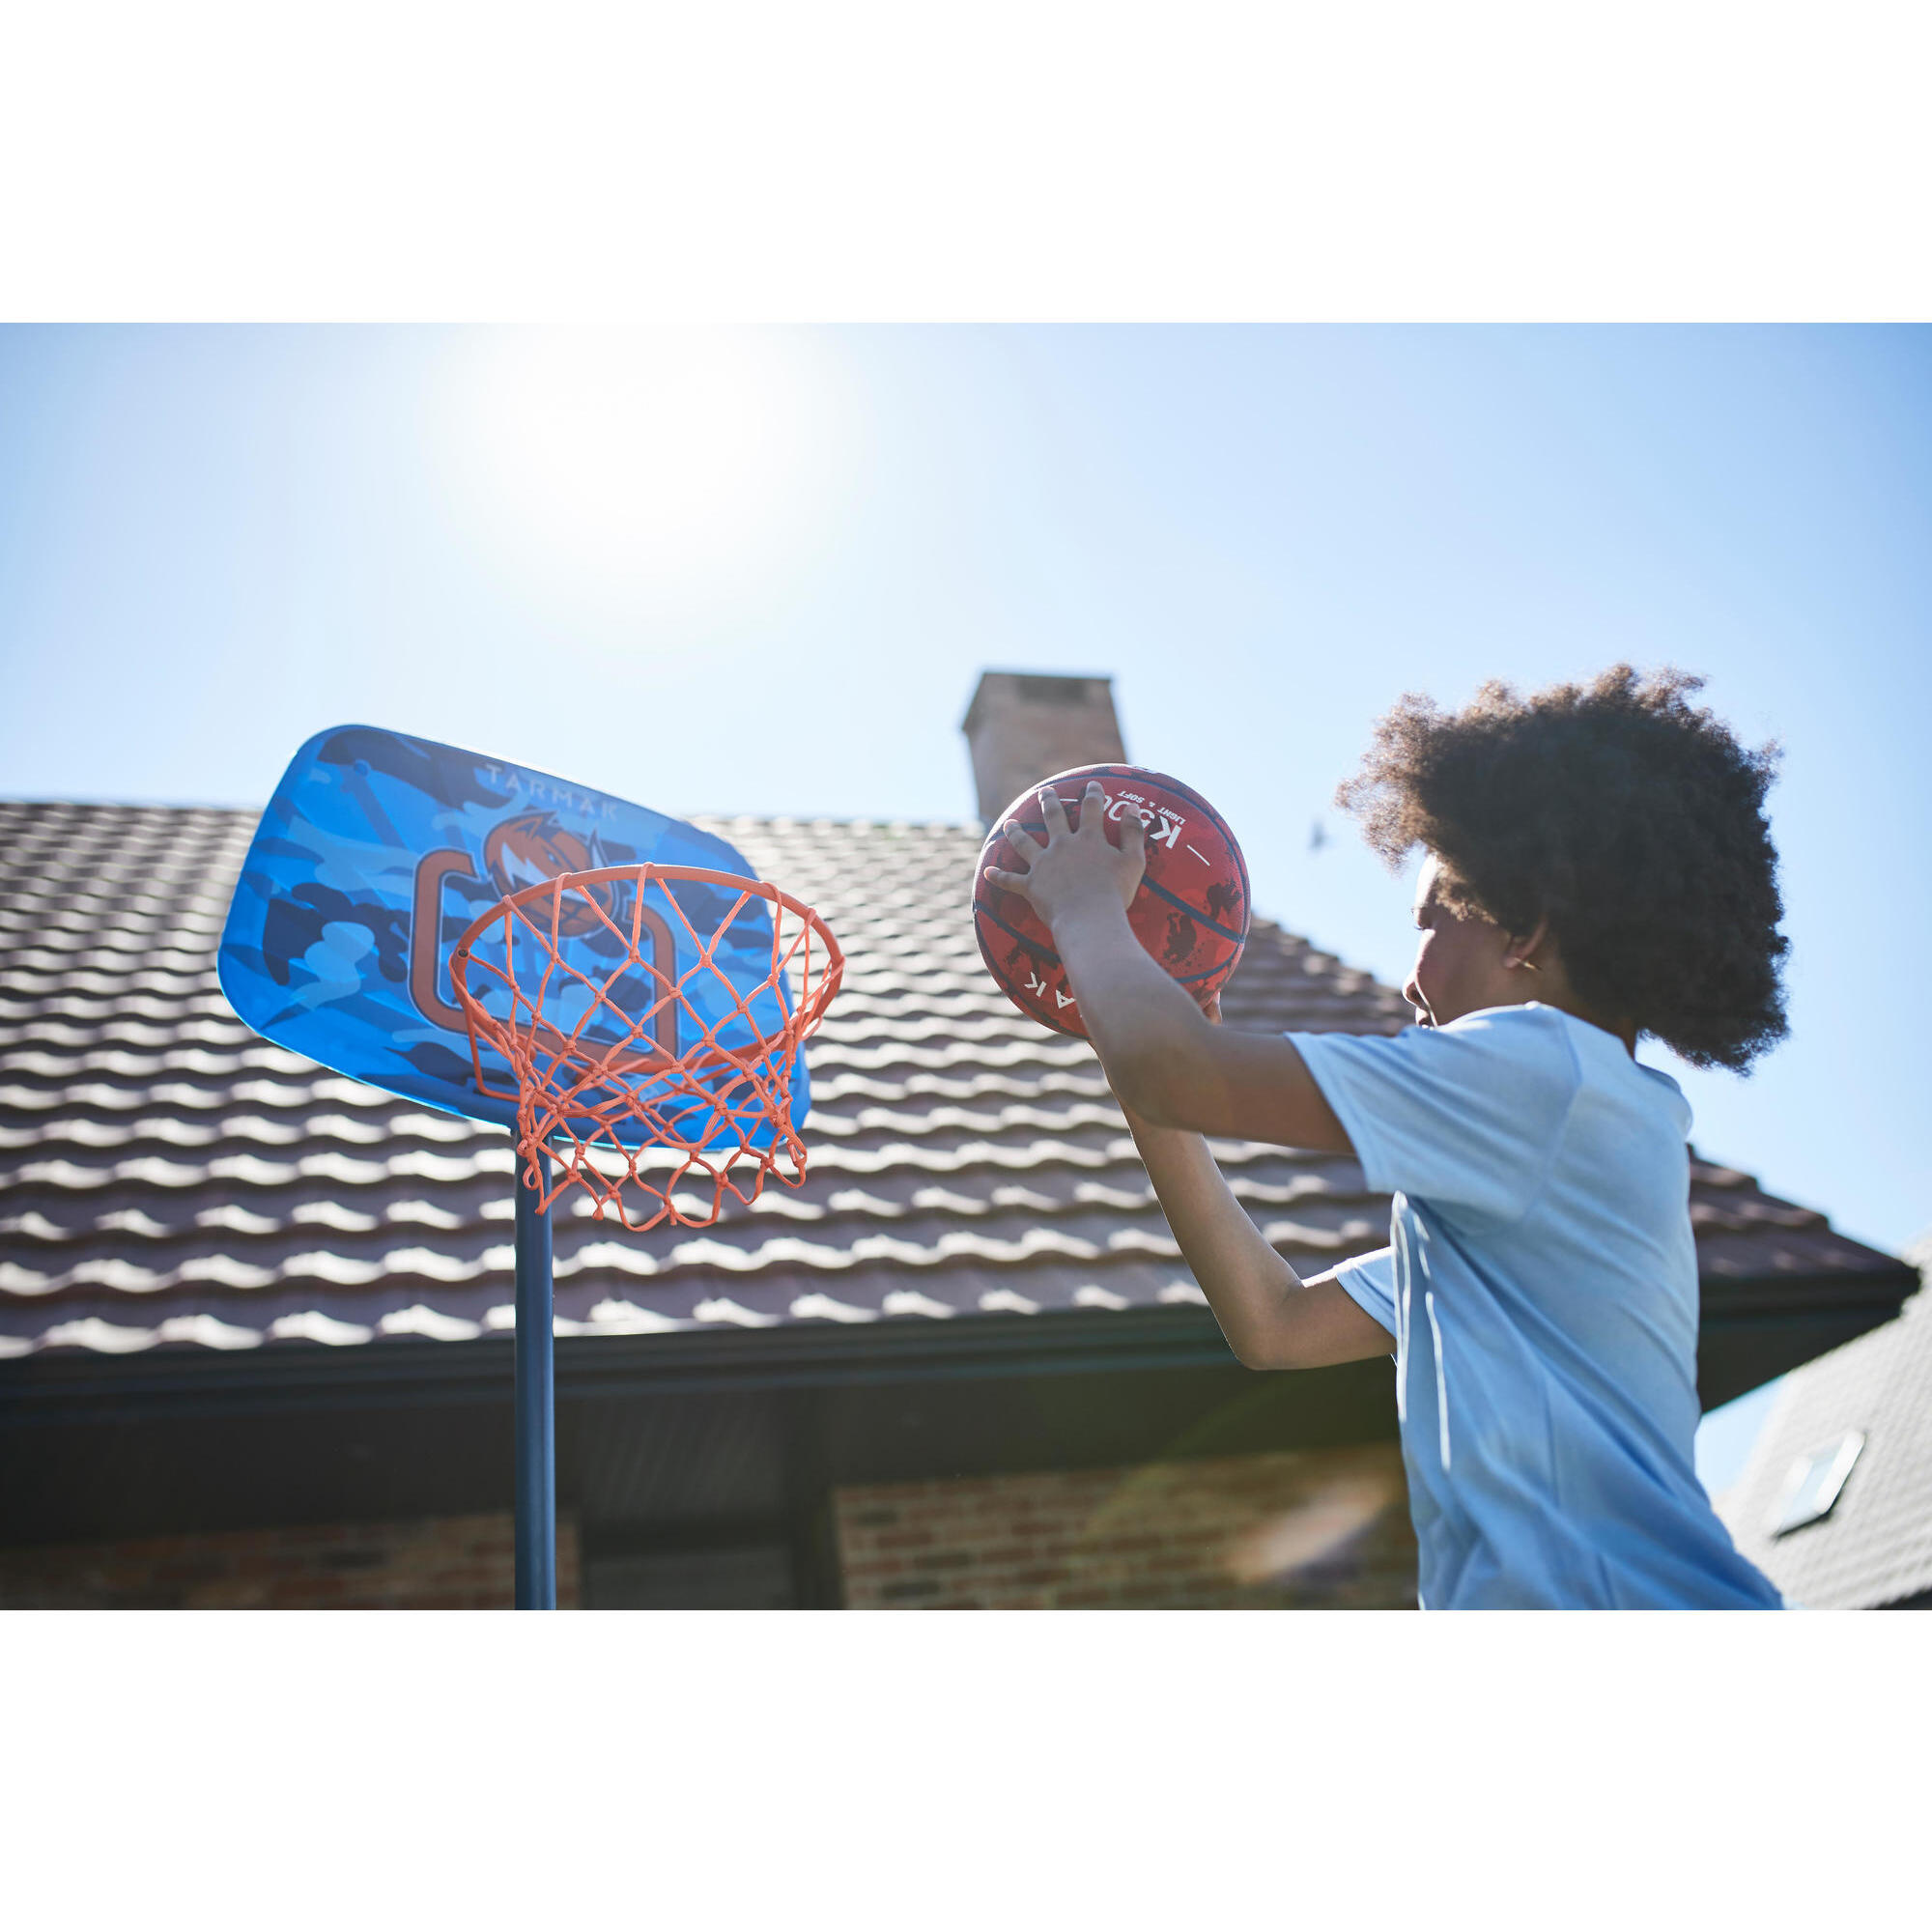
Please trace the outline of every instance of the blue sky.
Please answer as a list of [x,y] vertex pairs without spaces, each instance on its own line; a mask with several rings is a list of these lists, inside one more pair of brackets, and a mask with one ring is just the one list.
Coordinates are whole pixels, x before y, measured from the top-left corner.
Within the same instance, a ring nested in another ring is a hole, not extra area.
[[1686,1072],[1701,1149],[1892,1248],[1932,1221],[1932,1056],[1913,1008],[1932,937],[1924,836],[1932,821],[1932,333],[1905,328],[1128,328],[531,333],[397,329],[0,330],[0,791],[22,796],[260,804],[296,745],[327,723],[378,722],[537,765],[663,809],[958,819],[973,807],[958,722],[981,667],[1112,671],[1130,753],[1207,790],[1243,838],[1262,911],[1395,980],[1408,957],[1407,889],[1371,860],[1328,803],[1382,707],[1409,688],[1460,702],[1488,675],[1533,685],[1627,658],[1707,672],[1710,700],[1747,735],[1785,746],[1774,809],[1789,911],[1793,1036],[1750,1079]]

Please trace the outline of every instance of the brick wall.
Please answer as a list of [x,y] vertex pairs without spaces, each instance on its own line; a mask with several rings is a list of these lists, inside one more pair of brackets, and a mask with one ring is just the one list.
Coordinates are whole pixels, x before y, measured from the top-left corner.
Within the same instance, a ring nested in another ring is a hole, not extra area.
[[1399,1448],[1379,1443],[1316,1451],[1273,1453],[1091,1471],[1065,1471],[839,1489],[833,1501],[848,1607],[1410,1607],[1415,1604],[1416,1556]]
[[[514,1598],[513,1519],[506,1512],[409,1521],[318,1525],[0,1550],[0,1608],[510,1608]],[[578,1606],[580,1569],[576,1524],[560,1520],[557,1537],[558,1606]]]
[[[1413,1607],[1416,1565],[1399,1453],[1392,1443],[1113,1468],[848,1488],[834,1492],[835,1518],[847,1605],[859,1607]],[[508,1608],[513,1599],[513,1523],[507,1513],[396,1522],[336,1524],[0,1550],[0,1607],[333,1607]],[[582,1594],[577,1525],[565,1520],[558,1526],[559,1605],[576,1608]]]

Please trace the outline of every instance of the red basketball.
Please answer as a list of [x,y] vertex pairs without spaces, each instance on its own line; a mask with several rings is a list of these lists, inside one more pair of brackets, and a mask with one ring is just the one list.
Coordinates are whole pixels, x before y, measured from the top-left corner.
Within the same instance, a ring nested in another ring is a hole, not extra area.
[[1082,1037],[1087,1033],[1049,933],[1025,899],[985,880],[986,867],[1023,872],[1003,830],[1009,818],[1043,843],[1046,834],[1038,794],[1052,786],[1076,830],[1086,785],[1096,778],[1105,789],[1108,818],[1116,823],[1132,810],[1146,827],[1147,872],[1128,910],[1129,924],[1149,953],[1203,1005],[1225,984],[1240,958],[1250,925],[1249,880],[1243,857],[1228,825],[1197,791],[1165,775],[1125,765],[1104,764],[1076,768],[1043,781],[1013,801],[990,832],[980,856],[973,895],[979,947],[992,975],[1021,1010],[1056,1031]]

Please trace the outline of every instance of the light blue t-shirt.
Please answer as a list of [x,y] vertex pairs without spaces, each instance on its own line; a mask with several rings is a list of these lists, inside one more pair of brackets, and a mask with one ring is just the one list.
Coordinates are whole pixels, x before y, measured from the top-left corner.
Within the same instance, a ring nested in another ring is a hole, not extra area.
[[1550,1008],[1536,1004],[1475,1012],[1440,1029],[1407,1028],[1400,1036],[1288,1035],[1350,1138],[1372,1188],[1392,1193],[1391,1247],[1332,1271],[1346,1292],[1394,1336],[1401,1435],[1420,1556],[1420,1595],[1425,1607],[1779,1607],[1779,1593],[1736,1549],[1693,1472],[1698,1278],[1689,1209],[1689,1106],[1675,1081],[1634,1061],[1616,1037]]

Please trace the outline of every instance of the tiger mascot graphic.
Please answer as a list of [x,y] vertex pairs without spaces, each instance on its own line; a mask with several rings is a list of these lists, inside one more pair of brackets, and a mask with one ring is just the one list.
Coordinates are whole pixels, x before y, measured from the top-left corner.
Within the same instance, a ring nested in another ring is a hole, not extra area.
[[[550,811],[536,811],[499,822],[487,836],[483,856],[493,881],[503,895],[567,874],[594,870],[611,863],[593,834],[588,842],[560,825]],[[611,918],[617,917],[612,884],[607,883],[583,893],[571,893],[560,899],[557,930],[561,936],[582,936],[602,929],[597,905]]]

